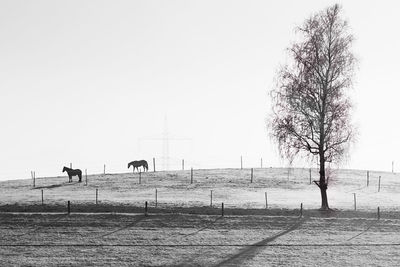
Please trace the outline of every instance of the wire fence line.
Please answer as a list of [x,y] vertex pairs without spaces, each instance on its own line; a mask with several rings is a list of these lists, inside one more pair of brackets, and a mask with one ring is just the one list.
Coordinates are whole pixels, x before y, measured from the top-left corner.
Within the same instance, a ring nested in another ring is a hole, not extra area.
[[[81,160],[76,162],[72,161],[65,161],[61,163],[50,162],[46,162],[45,165],[35,166],[28,166],[29,170],[21,170],[20,168],[12,170],[8,169],[0,169],[0,180],[17,179],[24,179],[29,178],[29,171],[36,171],[36,178],[55,176],[61,175],[63,166],[82,169],[81,170],[87,169],[92,174],[124,173],[128,171],[127,166],[129,160],[123,161],[104,159],[103,162],[88,160],[83,161]],[[149,170],[164,171],[174,171],[193,168],[198,169],[231,168],[239,168],[241,164],[240,156],[236,157],[225,158],[211,157],[206,160],[198,160],[183,156],[184,157],[168,157],[169,164],[167,168],[164,163],[166,159],[162,156],[155,156],[153,157],[144,157],[148,162]],[[243,158],[242,165],[248,168],[252,168],[267,167],[267,162],[262,160],[262,156],[258,158],[253,157]],[[271,163],[268,167],[272,167]]]
[[[148,244],[128,243],[87,243],[87,241],[70,243],[56,243],[46,242],[34,243],[15,241],[15,243],[8,243],[13,241],[7,239],[10,237],[18,237],[34,234],[42,229],[48,229],[49,226],[55,226],[55,223],[59,223],[60,219],[64,218],[68,220],[70,216],[57,216],[54,220],[47,222],[40,226],[35,226],[35,228],[22,234],[8,236],[7,234],[3,236],[3,243],[0,243],[0,247],[42,247],[46,248],[65,247],[144,247],[186,247],[190,248],[197,247],[238,247],[242,248],[261,247],[278,247],[283,248],[306,247],[379,247],[399,247],[400,243],[394,242],[350,243],[349,241],[359,236],[360,234],[356,235],[344,242],[324,243],[269,243],[277,237],[278,237],[294,230],[298,230],[301,223],[309,219],[300,217],[294,218],[294,224],[289,228],[271,236],[266,238],[259,242],[255,243],[238,243],[234,242],[221,244],[217,242],[191,243],[154,243]],[[142,215],[138,220],[130,223],[130,224],[101,236],[101,238],[119,231],[124,230],[135,225],[142,220],[146,218]],[[93,232],[89,231],[87,232],[77,232],[81,237],[90,239]],[[209,229],[209,226],[216,222],[218,220],[210,221],[210,224],[202,228],[194,233],[196,234],[205,228]],[[372,223],[366,230],[362,231],[361,235],[365,233],[371,228]],[[40,234],[57,234],[47,231]],[[332,218],[321,218],[324,220]],[[287,223],[289,221],[283,220]]]
[[302,244],[278,244],[280,243],[272,244],[88,244],[90,243],[84,244],[80,243],[72,244],[60,244],[54,243],[56,244],[0,244],[0,247],[395,247],[400,246],[400,243],[343,243],[345,244],[337,243],[324,243]]
[[[69,200],[73,206],[77,204],[89,205],[93,203],[112,206],[114,205],[141,206],[147,201],[150,207],[167,208],[212,207],[219,207],[223,202],[226,208],[264,209],[283,208],[296,209],[303,202],[306,208],[317,207],[319,200],[316,196],[314,203],[305,202],[304,198],[313,192],[317,192],[315,185],[308,182],[313,177],[317,177],[319,170],[307,168],[281,168],[277,169],[265,168],[257,168],[237,169],[216,169],[184,170],[165,172],[129,173],[113,174],[91,174],[82,178],[82,183],[78,183],[76,179],[71,183],[67,182],[67,176],[61,176],[49,178],[38,178],[34,187],[27,181],[12,181],[2,184],[5,188],[10,186],[13,190],[5,190],[0,197],[0,205],[18,203],[22,205],[41,205],[46,208],[50,205],[62,206]],[[340,198],[344,200],[339,209],[355,209],[356,193],[358,198],[357,209],[374,211],[380,205],[371,203],[372,208],[365,206],[371,195],[375,193],[377,197],[385,196],[378,192],[378,177],[383,177],[380,187],[383,194],[390,190],[396,193],[400,188],[400,182],[397,175],[392,174],[384,176],[377,173],[368,172],[369,186],[365,185],[365,173],[348,170],[343,170],[333,182],[338,186],[344,183]],[[398,206],[396,199],[388,195],[385,201],[393,206]],[[291,189],[299,190],[290,200],[290,193]],[[290,201],[294,203],[291,207],[281,206]],[[275,192],[278,187],[281,192]],[[64,178],[66,182],[59,182]]]

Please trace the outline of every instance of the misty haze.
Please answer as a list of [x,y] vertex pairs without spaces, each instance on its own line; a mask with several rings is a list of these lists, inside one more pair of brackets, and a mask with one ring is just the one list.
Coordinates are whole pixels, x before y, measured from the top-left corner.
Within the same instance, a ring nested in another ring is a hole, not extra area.
[[0,114],[2,129],[0,136],[0,266],[374,266],[398,266],[400,262],[399,244],[400,210],[400,143],[397,116],[400,112],[397,89],[400,38],[397,33],[400,23],[398,2],[386,0],[378,2],[312,1],[303,2],[283,1],[274,3],[266,1],[92,1],[21,1],[1,0],[0,6]]

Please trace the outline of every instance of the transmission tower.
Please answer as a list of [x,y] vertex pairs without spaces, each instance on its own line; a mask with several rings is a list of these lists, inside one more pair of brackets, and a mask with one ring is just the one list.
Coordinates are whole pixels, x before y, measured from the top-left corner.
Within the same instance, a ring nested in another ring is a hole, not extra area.
[[169,145],[170,139],[168,129],[168,125],[167,118],[165,115],[164,124],[164,128],[162,142],[163,142],[162,155],[163,169],[165,170],[169,170],[169,162],[170,158],[169,153]]
[[170,142],[173,141],[192,141],[192,139],[190,138],[178,138],[171,136],[168,129],[168,125],[167,116],[165,116],[164,121],[164,127],[161,138],[155,137],[157,138],[139,138],[138,141],[138,146],[140,147],[141,142],[144,141],[161,141],[162,143],[162,158],[161,156],[162,164],[162,169],[165,170],[169,170],[170,168]]

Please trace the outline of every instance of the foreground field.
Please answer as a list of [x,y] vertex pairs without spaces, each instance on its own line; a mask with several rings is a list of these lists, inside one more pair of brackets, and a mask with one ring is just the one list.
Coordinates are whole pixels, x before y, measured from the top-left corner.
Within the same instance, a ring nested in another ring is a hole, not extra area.
[[[191,183],[190,171],[149,172],[141,174],[141,179],[139,184],[139,174],[128,173],[99,175],[89,175],[87,186],[83,177],[83,183],[78,183],[75,176],[73,183],[67,183],[68,177],[36,178],[36,187],[33,189],[31,179],[0,182],[0,210],[10,210],[6,206],[20,206],[25,207],[41,205],[41,194],[43,189],[44,210],[56,205],[65,206],[67,201],[71,201],[72,205],[90,205],[96,202],[96,188],[98,192],[98,204],[113,206],[143,206],[146,200],[151,207],[155,207],[157,189],[157,207],[195,207],[210,206],[212,189],[212,204],[219,207],[223,201],[226,208],[255,209],[262,209],[266,207],[265,193],[267,193],[268,208],[279,209],[297,209],[302,202],[306,209],[316,209],[320,207],[320,195],[319,190],[314,184],[310,184],[309,169],[263,168],[265,169],[254,169],[252,182],[250,169],[228,169],[194,170],[193,183]],[[370,172],[367,186],[367,172],[356,170],[330,170],[329,177],[328,199],[331,207],[342,210],[352,210],[354,206],[354,192],[357,199],[357,210],[374,211],[379,207],[384,211],[400,211],[400,175],[382,172]],[[317,169],[312,169],[312,179],[318,179]],[[379,176],[381,181],[379,187]]]
[[[12,266],[17,265],[40,266],[70,265],[77,266],[257,266],[349,266],[397,266],[400,261],[400,174],[370,172],[367,185],[366,171],[346,170],[330,171],[328,195],[330,205],[334,210],[328,213],[318,211],[320,204],[320,196],[318,188],[310,182],[309,169],[254,169],[252,181],[250,169],[230,169],[194,170],[193,181],[189,171],[153,172],[141,174],[121,174],[89,175],[88,181],[68,183],[66,177],[38,178],[34,188],[30,179],[0,182],[0,266]],[[143,216],[145,201],[149,204],[149,216]],[[71,215],[66,213],[66,201],[71,201]],[[304,207],[304,216],[300,218],[300,202]],[[312,170],[312,179],[318,178],[317,170]],[[376,208],[380,206],[381,216],[379,221]],[[225,216],[221,217],[223,202],[225,206]],[[355,197],[357,201],[357,211],[353,211]]]
[[147,217],[140,214],[98,214],[94,215],[72,214],[44,214],[9,214],[1,213],[0,234],[2,238],[0,244],[0,266],[22,265],[37,266],[72,265],[77,266],[125,265],[134,266],[276,266],[280,265],[291,266],[320,266],[324,265],[335,266],[396,266],[400,260],[399,243],[400,219],[386,219],[337,217],[334,213],[330,217],[264,216],[220,216],[173,214],[151,214]]

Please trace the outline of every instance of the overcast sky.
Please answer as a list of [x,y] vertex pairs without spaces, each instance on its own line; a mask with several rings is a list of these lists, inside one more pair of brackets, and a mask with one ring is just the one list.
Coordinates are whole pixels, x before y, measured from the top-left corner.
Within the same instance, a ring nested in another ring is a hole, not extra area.
[[270,108],[268,96],[277,68],[285,62],[285,50],[295,38],[294,29],[313,13],[335,3],[342,4],[344,13],[356,38],[354,51],[360,62],[351,92],[355,106],[354,120],[358,127],[358,141],[350,152],[350,157],[340,167],[390,171],[392,159],[400,172],[400,145],[399,64],[400,60],[399,5],[397,1],[188,1],[15,1],[0,0],[0,180],[30,177],[30,171],[35,170],[38,176],[60,176],[62,167],[69,164],[92,173],[102,171],[104,162],[110,172],[126,171],[128,161],[143,158],[151,162],[154,156],[161,165],[161,156],[166,155],[162,140],[165,130],[175,139],[169,142],[170,169],[179,168],[181,159],[185,158],[187,167],[204,168],[227,167],[239,167],[241,154],[247,167],[258,167],[262,156],[265,166],[288,166],[279,157],[275,145],[269,139],[265,121]]

